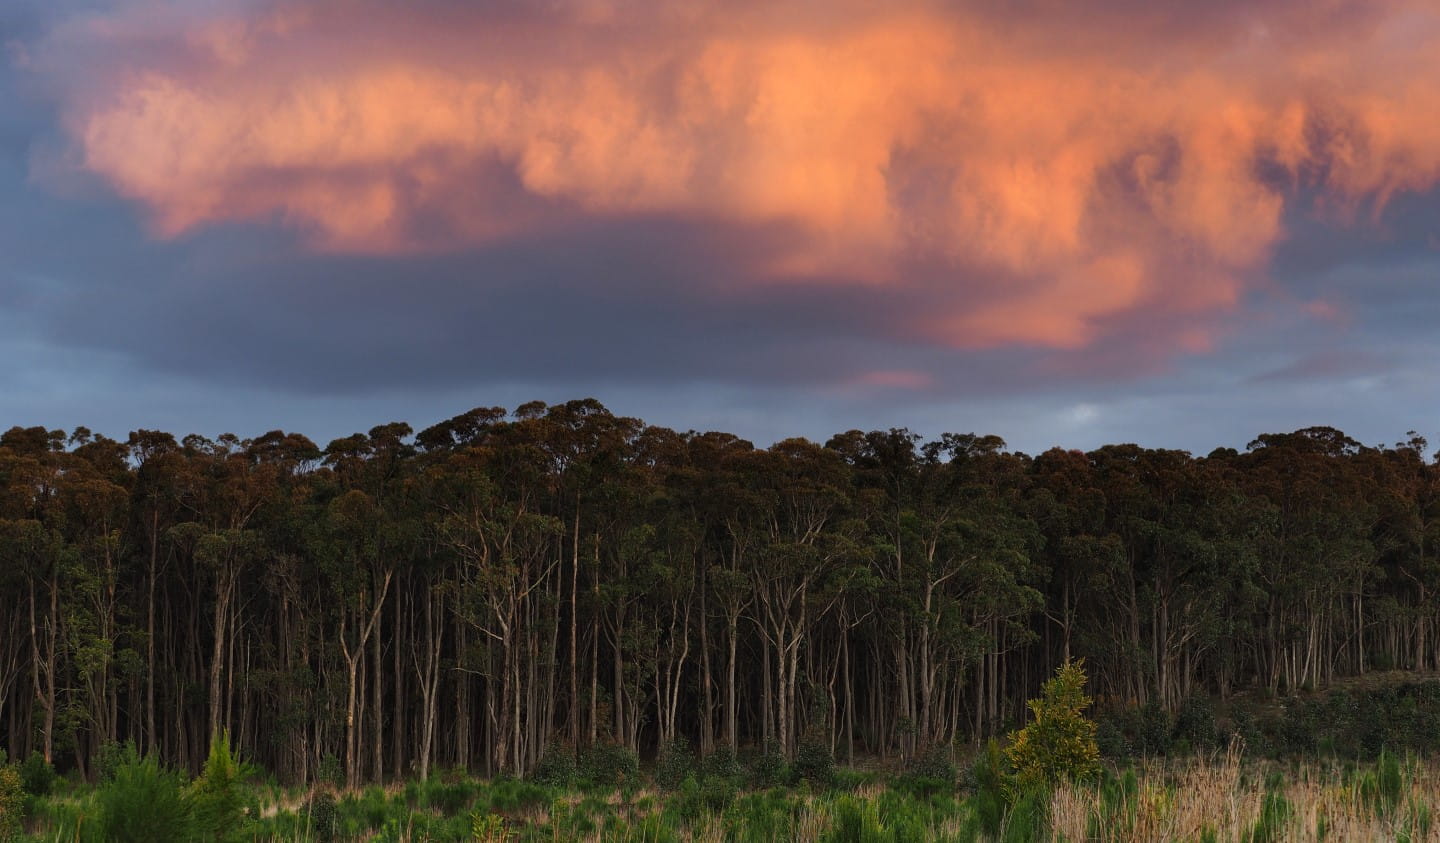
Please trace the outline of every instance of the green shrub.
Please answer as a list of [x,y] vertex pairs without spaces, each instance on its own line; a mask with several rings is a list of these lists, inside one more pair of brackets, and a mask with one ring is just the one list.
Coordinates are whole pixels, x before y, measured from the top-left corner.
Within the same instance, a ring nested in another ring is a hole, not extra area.
[[137,762],[142,758],[134,741],[128,740],[124,742],[109,741],[102,744],[96,753],[93,767],[97,782],[103,784],[112,780],[116,772],[123,766]]
[[762,751],[752,759],[747,771],[751,786],[758,788],[767,788],[788,783],[790,776],[789,766],[778,744],[772,740],[766,742]]
[[1098,770],[1099,750],[1095,740],[1096,724],[1081,713],[1091,702],[1084,692],[1086,679],[1081,662],[1067,662],[1058,669],[1055,677],[1045,682],[1040,698],[1027,702],[1034,718],[1032,722],[1011,736],[1011,744],[1005,751],[1023,786],[1050,784],[1066,779],[1076,779],[1090,776]]
[[20,765],[18,771],[24,791],[32,796],[46,796],[50,794],[58,777],[52,765],[38,752],[34,752]]
[[734,751],[728,744],[722,743],[714,749],[710,755],[703,759],[701,766],[701,773],[703,778],[737,778],[743,776],[745,772]]
[[573,748],[559,743],[551,743],[546,748],[539,762],[530,775],[531,780],[544,785],[559,788],[568,788],[573,786],[579,777],[579,768]]
[[165,768],[153,756],[126,760],[115,769],[110,779],[98,791],[99,823],[103,838],[112,843],[146,843],[159,840],[185,840],[190,838],[190,813],[182,792],[183,783],[180,774]]
[[1011,788],[1006,758],[998,742],[992,738],[973,762],[968,778],[972,784],[973,792],[970,802],[973,810],[972,816],[980,832],[991,839],[999,836],[1004,820]]
[[244,820],[246,797],[242,781],[247,772],[233,751],[228,733],[212,737],[208,756],[200,776],[192,784],[188,792],[195,831],[203,840],[224,841],[231,838]]
[[440,811],[443,816],[455,816],[467,811],[476,798],[478,791],[477,785],[472,781],[467,780],[453,783],[431,782],[424,791],[426,806]]
[[338,814],[336,801],[333,795],[328,792],[321,792],[312,796],[306,804],[304,810],[310,832],[309,837],[317,843],[330,843],[336,839]]
[[1201,751],[1217,747],[1220,742],[1213,706],[1207,698],[1193,696],[1184,700],[1174,719],[1172,738],[1177,745],[1183,742],[1192,750]]
[[7,843],[19,840],[22,833],[22,824],[25,811],[26,795],[22,783],[22,778],[18,771],[9,766],[2,766],[0,770],[0,841]]
[[695,758],[689,742],[682,738],[677,737],[668,742],[661,750],[657,760],[654,775],[656,785],[667,790],[673,790],[679,786],[681,782],[695,773]]
[[1150,700],[1136,711],[1136,733],[1132,745],[1138,754],[1147,757],[1166,756],[1170,750],[1172,731],[1172,723],[1169,715],[1156,700]]
[[582,778],[591,784],[603,786],[612,786],[635,782],[639,775],[639,761],[635,753],[626,747],[616,743],[606,742],[591,746],[583,752],[580,761],[580,773]]
[[322,758],[316,772],[317,781],[335,788],[343,787],[345,783],[345,775],[343,767],[337,756],[332,753],[326,753]]
[[830,788],[834,786],[836,781],[835,762],[829,746],[823,737],[818,735],[808,735],[799,743],[793,765],[793,774],[817,787]]
[[924,778],[942,780],[953,784],[956,778],[957,772],[955,765],[951,758],[950,748],[942,743],[928,748],[911,760],[906,769],[907,774]]

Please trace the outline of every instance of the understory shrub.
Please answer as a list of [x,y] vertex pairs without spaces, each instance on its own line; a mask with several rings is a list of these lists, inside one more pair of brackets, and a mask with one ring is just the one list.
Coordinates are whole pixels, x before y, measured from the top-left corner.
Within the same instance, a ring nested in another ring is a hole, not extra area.
[[317,843],[332,843],[336,838],[338,812],[336,800],[330,792],[318,792],[310,798],[303,809],[309,828],[309,837]]
[[602,742],[585,749],[581,756],[579,764],[581,778],[590,784],[602,786],[615,786],[636,781],[639,776],[639,761],[635,753],[625,746],[611,742]]
[[771,740],[766,742],[761,752],[752,758],[747,771],[751,787],[764,789],[787,783],[790,776],[789,766],[777,742]]
[[539,762],[529,777],[534,781],[550,787],[565,788],[573,786],[579,777],[579,767],[574,749],[569,746],[553,741],[546,748]]
[[24,791],[32,796],[40,797],[49,795],[53,789],[58,777],[52,765],[38,751],[32,753],[25,761],[20,764],[18,771]]
[[703,759],[701,766],[701,773],[704,778],[736,778],[744,775],[744,770],[732,748],[726,743],[722,743],[715,748],[710,755]]
[[243,822],[247,799],[243,783],[247,771],[234,752],[227,732],[212,738],[208,755],[201,774],[192,784],[188,791],[193,825],[196,833],[205,840],[224,841],[232,837]]
[[19,772],[11,766],[0,766],[0,842],[9,843],[20,839],[25,809],[26,797]]
[[816,787],[825,788],[835,787],[836,779],[835,762],[828,743],[822,735],[812,734],[802,739],[799,744],[792,767],[794,775]]
[[99,788],[97,795],[100,828],[104,840],[114,843],[146,843],[159,840],[187,840],[190,833],[190,812],[183,795],[183,782],[180,774],[165,768],[153,756],[126,759],[115,768],[110,779]]
[[1081,662],[1067,662],[1058,669],[1055,676],[1044,683],[1041,697],[1027,702],[1034,718],[1029,724],[1011,735],[1011,742],[1006,753],[1022,788],[1054,784],[1067,779],[1080,779],[1094,774],[1098,769],[1099,750],[1095,740],[1096,724],[1081,713],[1092,702],[1084,693],[1086,678]]
[[677,737],[666,743],[662,748],[657,759],[654,775],[656,785],[667,790],[674,790],[688,777],[692,776],[695,771],[695,756],[688,741]]

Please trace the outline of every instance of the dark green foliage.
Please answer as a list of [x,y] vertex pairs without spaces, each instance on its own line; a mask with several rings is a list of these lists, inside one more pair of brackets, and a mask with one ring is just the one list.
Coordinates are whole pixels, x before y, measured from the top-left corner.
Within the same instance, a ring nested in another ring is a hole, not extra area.
[[672,790],[679,787],[680,783],[697,772],[694,753],[688,741],[682,738],[675,738],[663,746],[656,762],[654,777],[657,785],[663,789]]
[[58,777],[52,765],[38,752],[33,752],[26,760],[19,765],[19,773],[24,791],[32,796],[45,796],[50,794]]
[[792,773],[801,780],[808,782],[814,787],[823,788],[835,787],[836,781],[836,768],[833,755],[827,742],[820,735],[808,735],[799,742],[792,766]]
[[1171,753],[1182,755],[1189,751],[1204,751],[1217,748],[1221,741],[1213,706],[1208,698],[1191,696],[1184,701],[1174,717]]
[[739,762],[737,755],[728,745],[722,743],[708,756],[701,762],[701,773],[704,778],[735,778],[743,776],[745,772],[744,768]]
[[894,782],[894,786],[922,798],[954,790],[956,781],[957,771],[948,747],[941,745],[934,745],[913,759],[907,766],[904,774]]
[[967,777],[972,789],[971,798],[974,819],[980,832],[993,838],[1000,834],[1009,806],[1011,794],[1010,773],[1004,752],[998,741],[991,739],[974,761]]
[[475,781],[467,779],[453,782],[432,780],[423,787],[423,806],[438,811],[445,816],[455,816],[467,811],[477,798],[480,792]]
[[913,759],[906,769],[907,773],[922,777],[949,781],[953,783],[957,773],[955,764],[951,757],[951,749],[947,746],[938,744],[930,747]]
[[338,820],[338,808],[335,798],[331,793],[323,791],[315,794],[306,802],[303,810],[308,826],[308,836],[318,843],[331,843],[336,839]]
[[102,783],[110,781],[121,767],[139,761],[141,757],[134,741],[116,742],[112,741],[101,745],[96,755],[94,768],[97,780]]
[[533,783],[511,779],[501,779],[493,782],[487,792],[482,794],[487,813],[505,816],[517,815],[545,804],[548,800],[549,793],[542,787]]
[[603,742],[587,748],[583,751],[579,763],[579,770],[581,779],[591,784],[603,786],[612,786],[637,782],[640,771],[638,756],[626,746],[611,742]]
[[[88,432],[13,428],[0,435],[0,607],[10,612],[7,676],[21,677],[0,711],[15,740],[107,782],[135,747],[97,741],[143,737],[174,765],[197,762],[196,740],[222,719],[245,723],[242,751],[287,784],[365,785],[377,771],[461,768],[559,786],[640,787],[634,755],[607,744],[585,752],[539,752],[549,736],[605,735],[630,748],[653,746],[662,722],[695,745],[720,725],[733,745],[786,735],[785,759],[768,753],[750,768],[755,783],[833,787],[826,744],[869,757],[902,758],[940,740],[979,741],[1025,723],[1024,701],[1070,651],[1089,656],[1094,694],[1107,706],[1142,697],[1159,703],[1104,717],[1095,741],[1112,758],[1210,752],[1238,732],[1252,755],[1431,753],[1440,745],[1440,682],[1376,688],[1375,668],[1434,666],[1440,647],[1433,621],[1440,609],[1440,469],[1419,437],[1392,447],[1368,447],[1329,427],[1260,436],[1243,452],[1224,449],[1205,457],[1129,444],[1021,455],[993,435],[847,430],[824,444],[793,438],[762,447],[724,434],[675,432],[615,415],[593,400],[473,410],[420,432],[396,422],[337,439],[324,449],[293,432],[209,439],[138,430],[124,443]],[[661,747],[654,777],[665,787],[735,776]],[[942,796],[944,771],[910,769],[910,790]],[[371,657],[378,652],[404,661],[399,678]],[[373,747],[373,723],[401,740]],[[1191,692],[1225,697],[1217,714]],[[44,790],[22,769],[26,790]]]
[[561,788],[573,786],[578,780],[580,775],[580,768],[573,748],[560,743],[551,743],[547,747],[535,769],[531,772],[530,777],[533,781],[547,786]]
[[326,753],[321,759],[316,775],[318,781],[333,788],[339,788],[343,786],[345,777],[344,770],[339,758],[334,753]]
[[771,741],[766,743],[762,751],[753,756],[748,766],[748,778],[751,787],[763,789],[777,786],[788,782],[791,774],[790,767],[777,743]]
[[117,765],[108,780],[98,789],[99,825],[104,839],[113,843],[149,843],[160,840],[183,841],[191,838],[191,818],[189,806],[184,798],[182,776],[165,768],[152,755],[142,758],[128,758]]

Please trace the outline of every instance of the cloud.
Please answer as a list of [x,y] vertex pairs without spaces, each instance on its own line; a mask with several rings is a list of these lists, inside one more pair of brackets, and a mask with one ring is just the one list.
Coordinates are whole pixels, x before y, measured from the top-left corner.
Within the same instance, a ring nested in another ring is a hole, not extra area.
[[1123,366],[1141,348],[1150,362],[1214,347],[1226,316],[1256,287],[1298,208],[1340,225],[1372,218],[1395,197],[1431,189],[1440,175],[1440,17],[1428,2],[1207,3],[1117,1],[1083,5],[1044,0],[1005,4],[914,0],[883,5],[734,2],[586,0],[384,3],[374,0],[206,2],[144,0],[69,19],[28,50],[28,64],[58,100],[79,164],[145,210],[156,237],[173,239],[232,222],[286,225],[316,251],[339,256],[455,256],[540,239],[583,223],[626,225],[668,219],[725,233],[715,268],[666,276],[701,299],[720,287],[746,302],[783,284],[895,299],[866,330],[946,349],[986,349],[1016,345],[1076,352],[1078,361]]

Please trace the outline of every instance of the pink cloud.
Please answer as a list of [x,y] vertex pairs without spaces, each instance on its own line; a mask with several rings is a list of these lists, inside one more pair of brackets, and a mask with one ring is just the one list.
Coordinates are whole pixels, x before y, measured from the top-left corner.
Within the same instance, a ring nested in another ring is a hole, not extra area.
[[[1018,344],[1064,349],[1090,348],[1117,321],[1150,315],[1191,326],[1171,333],[1170,352],[1207,349],[1214,315],[1233,309],[1280,239],[1290,190],[1303,183],[1339,206],[1379,208],[1396,192],[1429,190],[1440,175],[1440,15],[1426,2],[1236,4],[1209,16],[1169,18],[1126,2],[1079,17],[1046,3],[1021,25],[981,3],[837,3],[822,16],[806,4],[560,0],[546,4],[424,2],[404,5],[367,2],[245,3],[222,15],[151,1],[75,22],[54,34],[32,63],[51,75],[82,165],[147,210],[157,237],[176,237],[216,222],[277,220],[303,231],[316,249],[366,254],[461,248],[544,229],[558,210],[595,216],[672,214],[792,232],[784,249],[737,258],[737,276],[810,282],[835,277],[906,289],[909,268],[922,263],[964,291],[902,329],[916,339],[968,349]],[[68,74],[61,56],[94,55],[85,73]],[[1127,37],[1128,20],[1146,37]]]

